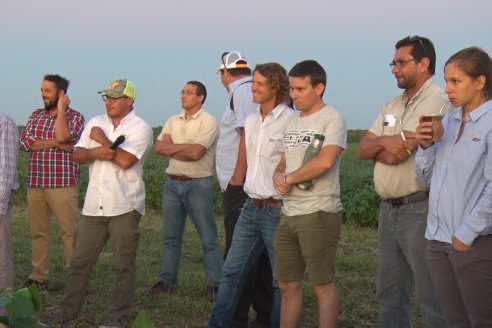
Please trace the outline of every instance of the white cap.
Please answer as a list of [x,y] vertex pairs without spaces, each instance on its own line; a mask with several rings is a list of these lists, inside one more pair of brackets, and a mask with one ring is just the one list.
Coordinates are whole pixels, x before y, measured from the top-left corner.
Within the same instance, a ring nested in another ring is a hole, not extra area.
[[222,70],[225,68],[227,69],[248,68],[249,68],[248,63],[245,57],[241,55],[242,54],[238,51],[234,51],[230,52],[225,52],[222,56],[221,58],[222,62],[220,65],[219,69]]

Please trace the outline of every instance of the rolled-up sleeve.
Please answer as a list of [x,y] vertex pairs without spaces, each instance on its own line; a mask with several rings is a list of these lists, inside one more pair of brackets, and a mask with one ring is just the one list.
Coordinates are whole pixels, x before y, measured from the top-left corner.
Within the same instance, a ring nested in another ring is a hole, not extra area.
[[426,149],[419,146],[418,150],[415,156],[415,172],[418,178],[425,182],[428,187],[431,181],[433,167],[435,158],[436,146],[434,145]]

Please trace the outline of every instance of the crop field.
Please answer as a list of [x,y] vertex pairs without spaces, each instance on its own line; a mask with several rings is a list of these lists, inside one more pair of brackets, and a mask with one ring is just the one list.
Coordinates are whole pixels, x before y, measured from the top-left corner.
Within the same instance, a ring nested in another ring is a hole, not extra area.
[[[147,296],[146,292],[156,281],[161,266],[162,226],[161,200],[167,159],[151,153],[145,164],[146,199],[147,211],[141,222],[141,239],[137,259],[138,276],[134,315],[143,312],[150,316],[156,327],[205,327],[213,306],[205,297],[206,284],[202,267],[202,254],[200,241],[189,219],[186,226],[178,286],[176,295],[165,295],[154,297]],[[377,254],[377,223],[378,199],[372,188],[372,163],[368,161],[356,161],[355,156],[356,143],[351,143],[348,150],[343,154],[341,174],[342,197],[345,213],[342,235],[337,256],[337,284],[341,305],[338,327],[375,327],[377,316],[377,303],[375,299]],[[104,320],[107,305],[114,278],[111,247],[108,243],[93,271],[85,304],[79,318],[65,327],[95,327]],[[20,153],[19,170],[21,187],[16,196],[13,227],[15,260],[15,288],[21,288],[31,269],[30,261],[31,245],[26,206],[25,177],[27,165],[27,154]],[[53,223],[53,249],[52,266],[48,290],[42,291],[42,315],[49,314],[60,300],[66,271],[61,241],[59,235],[57,223]],[[316,299],[306,278],[304,289],[304,307],[301,327],[317,327],[317,308]],[[224,241],[220,190],[216,184],[216,208],[221,246]],[[82,204],[87,182],[87,166],[83,166],[80,190]],[[414,322],[415,327],[421,326],[419,322]]]

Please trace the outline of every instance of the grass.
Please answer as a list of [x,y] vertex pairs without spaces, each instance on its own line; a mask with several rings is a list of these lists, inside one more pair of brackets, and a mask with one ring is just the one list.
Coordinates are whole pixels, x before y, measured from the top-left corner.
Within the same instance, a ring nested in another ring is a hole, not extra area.
[[[146,290],[155,283],[161,266],[162,224],[160,209],[163,182],[165,178],[164,169],[167,165],[167,159],[151,153],[145,164],[144,173],[147,193],[146,197],[147,213],[141,220],[141,237],[137,260],[137,286],[134,310],[135,314],[143,311],[150,315],[156,327],[205,327],[213,307],[205,298],[206,284],[202,267],[202,256],[201,245],[197,234],[189,219],[185,231],[177,294],[151,298],[145,295]],[[378,200],[372,188],[372,163],[368,161],[356,161],[355,156],[355,144],[351,143],[341,159],[341,175],[342,202],[344,206],[346,222],[342,229],[342,234],[337,255],[337,284],[341,305],[338,327],[345,328],[375,327],[377,318],[377,303],[375,299],[376,284],[377,248],[376,233]],[[112,252],[108,243],[93,271],[85,304],[78,320],[63,327],[95,327],[105,319],[105,314],[114,278]],[[31,270],[31,242],[27,217],[25,179],[27,164],[27,154],[21,151],[19,162],[19,180],[21,184],[14,207],[13,233],[14,239],[15,288],[21,287]],[[64,262],[63,249],[56,222],[53,226],[53,243],[52,266],[50,277],[50,286],[64,284],[66,270]],[[307,281],[304,286],[304,303],[301,327],[317,327],[317,309],[316,298]],[[42,304],[44,314],[49,313],[62,297],[62,290],[42,291]],[[217,222],[221,244],[225,244],[221,214],[221,207],[217,205]],[[81,203],[87,184],[87,166],[82,166]],[[216,182],[216,204],[221,204],[221,192]],[[422,327],[419,317],[413,323],[414,327]]]
[[[145,295],[146,290],[156,281],[161,264],[162,224],[159,211],[151,210],[141,219],[141,239],[137,259],[137,287],[134,314],[144,311],[151,317],[157,327],[204,327],[214,306],[205,297],[206,284],[202,267],[201,246],[196,232],[189,219],[186,226],[177,295],[164,295],[154,298]],[[343,229],[337,260],[338,261],[337,282],[341,303],[341,310],[338,327],[375,327],[377,307],[375,300],[376,245],[375,230],[370,228],[360,228],[345,225]],[[108,301],[114,277],[112,253],[108,243],[93,271],[85,304],[78,320],[63,327],[94,327],[104,320]],[[15,205],[14,210],[14,221],[13,225],[15,260],[15,287],[20,288],[30,272],[31,243],[25,206]],[[53,245],[52,268],[50,276],[50,286],[64,284],[65,267],[62,243],[59,237],[58,225],[53,224]],[[315,327],[317,310],[316,299],[307,282],[304,288],[304,308],[302,327]],[[42,291],[43,314],[49,313],[62,297],[62,290]],[[222,220],[218,220],[219,230],[222,246],[224,241]]]

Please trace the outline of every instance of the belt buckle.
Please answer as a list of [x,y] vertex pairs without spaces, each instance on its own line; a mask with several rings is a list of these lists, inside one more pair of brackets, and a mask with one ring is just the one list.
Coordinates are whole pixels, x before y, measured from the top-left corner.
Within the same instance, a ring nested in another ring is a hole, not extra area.
[[251,203],[252,203],[254,207],[259,208],[260,208],[264,207],[265,203],[265,200],[261,199],[251,198]]

